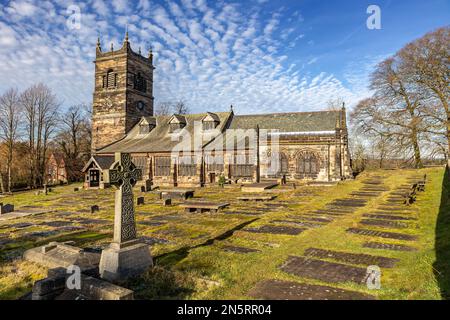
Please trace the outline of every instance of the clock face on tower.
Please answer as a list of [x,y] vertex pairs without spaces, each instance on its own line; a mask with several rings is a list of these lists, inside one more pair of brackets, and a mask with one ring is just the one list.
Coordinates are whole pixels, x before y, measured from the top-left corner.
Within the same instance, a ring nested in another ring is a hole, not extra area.
[[144,102],[140,101],[138,101],[137,104],[137,108],[139,111],[143,111],[145,107],[145,106]]

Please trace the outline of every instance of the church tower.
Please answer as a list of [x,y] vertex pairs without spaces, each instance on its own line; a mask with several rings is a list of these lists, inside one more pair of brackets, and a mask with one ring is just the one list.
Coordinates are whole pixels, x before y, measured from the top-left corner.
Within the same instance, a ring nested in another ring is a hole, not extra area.
[[153,116],[153,55],[151,49],[147,57],[142,56],[139,48],[139,53],[133,52],[130,45],[127,31],[122,47],[115,52],[112,43],[110,52],[102,52],[99,38],[97,45],[95,65],[95,88],[93,96],[92,131],[92,149],[94,153],[100,149],[120,139],[144,116]]

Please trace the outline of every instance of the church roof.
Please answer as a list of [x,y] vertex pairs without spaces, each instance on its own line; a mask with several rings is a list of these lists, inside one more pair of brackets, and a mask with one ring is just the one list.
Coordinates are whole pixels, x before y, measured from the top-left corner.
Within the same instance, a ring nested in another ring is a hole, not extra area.
[[[179,115],[165,116],[156,116],[151,118],[156,120],[156,126],[148,133],[142,134],[139,130],[140,121],[124,138],[98,151],[102,153],[127,152],[131,153],[150,152],[172,152],[176,147],[180,150],[200,150],[201,147],[218,147],[222,143],[226,143],[225,139],[213,141],[216,137],[223,133],[228,129],[256,129],[257,125],[261,129],[276,130],[282,135],[326,135],[335,134],[336,126],[342,119],[342,111],[320,111],[316,112],[305,112],[279,113],[248,115],[235,115],[231,112],[207,113],[183,115],[181,119]],[[187,125],[180,131],[181,135],[188,132],[190,137],[194,137],[194,122],[200,122],[207,117],[212,117],[219,121],[218,130],[199,143],[193,139],[185,139],[179,136],[175,133],[170,133],[169,124],[171,120],[176,119],[176,121],[185,120]]]
[[336,127],[336,120],[340,118],[341,111],[319,111],[315,112],[303,112],[281,113],[260,114],[252,115],[238,115],[234,116],[229,129],[255,129],[258,124],[260,129],[268,129],[277,130],[280,132],[296,132],[335,131]]
[[86,170],[90,167],[92,163],[95,163],[96,167],[102,170],[109,169],[114,162],[115,161],[115,157],[113,156],[99,155],[95,155],[91,157],[82,170],[82,172],[86,172]]
[[[189,133],[190,137],[194,137],[194,123],[201,123],[204,117],[208,115],[206,112],[200,114],[176,115],[176,120],[186,120],[186,126],[177,133],[170,133],[169,126],[170,120],[174,118],[174,115],[168,116],[155,116],[156,121],[156,125],[149,133],[141,134],[139,130],[139,124],[132,128],[128,134],[122,139],[100,150],[99,153],[103,153],[126,152],[130,153],[149,152],[169,152],[174,151],[175,147],[180,148],[186,147],[186,149],[195,150],[199,149],[198,145],[194,145],[196,139],[183,139],[181,136],[185,133]],[[220,122],[217,128],[216,135],[221,133],[226,128],[231,112],[217,112],[216,114]],[[211,134],[208,139],[201,142],[199,146],[202,147],[214,137]]]

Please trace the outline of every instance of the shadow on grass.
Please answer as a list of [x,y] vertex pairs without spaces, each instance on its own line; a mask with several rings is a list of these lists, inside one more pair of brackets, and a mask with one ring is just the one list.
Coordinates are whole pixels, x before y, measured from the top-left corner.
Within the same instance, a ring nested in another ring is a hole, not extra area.
[[450,175],[448,167],[445,173],[443,181],[440,207],[436,225],[435,240],[436,260],[433,266],[436,279],[438,282],[442,299],[449,300],[450,298]]
[[234,232],[242,229],[246,226],[250,224],[259,219],[260,218],[256,218],[245,222],[233,228],[214,238],[208,240],[200,244],[190,247],[183,247],[174,251],[163,254],[159,256],[154,257],[154,260],[163,265],[172,265],[184,259],[188,255],[190,250],[201,247],[208,246],[212,245],[215,241],[221,241],[226,239],[232,236]]

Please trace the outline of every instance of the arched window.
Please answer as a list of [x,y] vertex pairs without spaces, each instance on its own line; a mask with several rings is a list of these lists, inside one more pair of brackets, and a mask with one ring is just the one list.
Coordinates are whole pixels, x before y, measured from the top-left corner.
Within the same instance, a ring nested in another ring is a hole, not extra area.
[[307,152],[305,153],[301,153],[297,158],[297,168],[296,170],[298,174],[317,174],[319,171],[319,162],[317,156],[311,152]]

